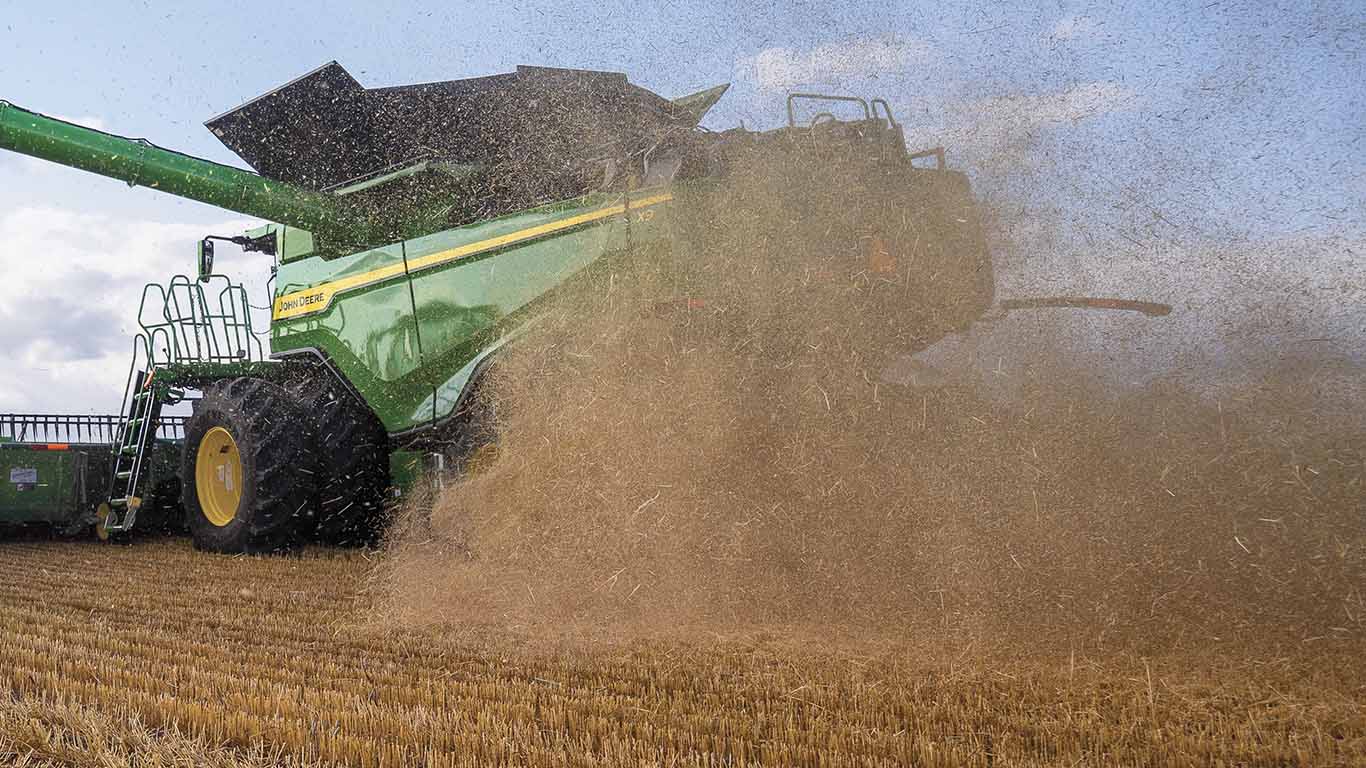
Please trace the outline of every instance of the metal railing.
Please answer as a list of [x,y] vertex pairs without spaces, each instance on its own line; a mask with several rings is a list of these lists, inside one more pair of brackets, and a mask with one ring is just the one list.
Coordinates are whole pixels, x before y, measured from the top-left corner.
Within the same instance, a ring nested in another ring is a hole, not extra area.
[[[112,445],[122,419],[115,415],[21,414],[0,414],[0,443],[31,444],[51,444]],[[158,421],[156,438],[163,440],[183,440],[187,416],[163,416]]]
[[178,363],[231,363],[263,360],[265,356],[263,344],[252,328],[251,308],[245,288],[221,275],[213,275],[202,281],[178,274],[166,285],[153,283],[145,286],[138,316],[146,368]]

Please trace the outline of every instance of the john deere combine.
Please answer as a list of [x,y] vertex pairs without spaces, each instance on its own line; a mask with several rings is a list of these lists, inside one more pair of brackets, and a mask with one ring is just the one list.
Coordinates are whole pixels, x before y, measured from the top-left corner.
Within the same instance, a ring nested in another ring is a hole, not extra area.
[[[734,207],[742,170],[762,166],[769,182],[746,193],[763,210],[794,212],[768,221],[776,236],[824,244],[851,268],[910,289],[886,292],[901,310],[872,314],[866,324],[913,350],[974,322],[994,300],[991,265],[966,177],[945,168],[942,149],[909,155],[899,126],[885,101],[801,94],[789,97],[787,127],[766,132],[701,130],[697,124],[727,89],[724,85],[670,101],[611,73],[523,67],[511,74],[392,88],[366,89],[334,62],[206,123],[256,174],[71,124],[0,101],[0,147],[275,222],[241,235],[207,237],[200,243],[198,274],[146,288],[122,412],[109,426],[108,454],[68,470],[101,476],[53,503],[69,506],[68,524],[115,535],[138,526],[146,501],[177,480],[186,521],[198,547],[221,552],[270,552],[306,538],[358,540],[380,525],[388,496],[425,462],[458,464],[475,440],[470,395],[498,350],[541,311],[544,303],[606,256],[665,251],[680,259],[706,239],[719,202]],[[261,344],[243,287],[214,272],[214,245],[225,241],[275,257],[269,344]],[[194,412],[180,425],[162,411],[187,398]],[[815,222],[800,211],[832,212]]]

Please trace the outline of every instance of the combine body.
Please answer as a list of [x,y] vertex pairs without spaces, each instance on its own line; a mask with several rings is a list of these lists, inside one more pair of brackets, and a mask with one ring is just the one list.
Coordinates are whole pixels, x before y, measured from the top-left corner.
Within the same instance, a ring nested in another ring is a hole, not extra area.
[[[821,252],[824,267],[873,276],[849,330],[912,351],[974,322],[993,301],[992,267],[966,177],[944,168],[942,149],[910,156],[900,127],[883,101],[796,94],[788,102],[788,126],[768,132],[699,130],[697,124],[726,86],[670,100],[631,84],[620,74],[522,67],[505,76],[366,90],[334,62],[207,123],[213,133],[257,170],[259,175],[58,121],[0,102],[0,146],[274,221],[242,237],[205,239],[198,276],[147,288],[122,413],[111,437],[104,532],[131,529],[158,474],[152,467],[166,406],[187,398],[195,405],[177,445],[185,518],[200,547],[229,552],[274,550],[306,538],[361,540],[380,523],[396,477],[419,465],[459,465],[479,440],[478,410],[466,406],[482,371],[550,299],[608,254],[671,253],[681,263],[737,221],[767,228],[774,244],[791,243],[793,253]],[[212,273],[212,239],[276,255],[268,350],[261,344],[242,288]],[[847,121],[819,111],[810,121],[796,116],[833,103],[864,112]]]

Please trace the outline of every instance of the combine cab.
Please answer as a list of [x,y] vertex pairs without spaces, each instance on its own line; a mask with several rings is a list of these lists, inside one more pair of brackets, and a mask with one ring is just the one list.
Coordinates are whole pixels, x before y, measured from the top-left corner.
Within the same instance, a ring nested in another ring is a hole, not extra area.
[[[729,227],[752,227],[776,246],[784,262],[764,265],[775,274],[860,276],[813,282],[811,300],[848,302],[848,334],[872,348],[914,351],[974,323],[993,303],[991,262],[966,176],[945,168],[942,148],[908,154],[901,128],[882,100],[794,93],[786,126],[772,131],[704,131],[697,124],[727,89],[723,85],[671,100],[632,84],[622,74],[528,67],[489,77],[379,89],[364,88],[334,62],[208,122],[209,129],[258,173],[252,173],[56,120],[0,101],[0,147],[216,205],[273,222],[246,234],[206,237],[199,246],[198,275],[147,289],[122,414],[112,426],[107,455],[84,470],[109,476],[53,503],[76,510],[63,519],[95,523],[96,499],[108,505],[100,529],[114,535],[133,528],[156,475],[148,469],[174,443],[185,519],[198,547],[221,552],[273,552],[302,540],[369,541],[382,525],[388,500],[422,468],[460,466],[483,437],[470,395],[487,365],[553,298],[607,255],[674,254],[677,264],[722,247]],[[215,272],[215,244],[224,242],[275,256],[269,330],[254,327],[243,289]],[[168,444],[166,407],[184,399],[193,410]],[[851,119],[836,119],[831,107],[855,110]]]

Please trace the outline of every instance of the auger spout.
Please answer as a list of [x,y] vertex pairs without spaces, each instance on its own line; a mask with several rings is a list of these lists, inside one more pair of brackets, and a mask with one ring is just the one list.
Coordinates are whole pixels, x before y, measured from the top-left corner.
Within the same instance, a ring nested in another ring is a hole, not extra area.
[[158,147],[143,139],[130,139],[49,117],[0,100],[0,148],[127,182],[131,186],[143,186],[247,215],[307,230],[334,244],[376,243],[384,239],[385,227],[355,212],[335,197],[264,178],[254,173]]

